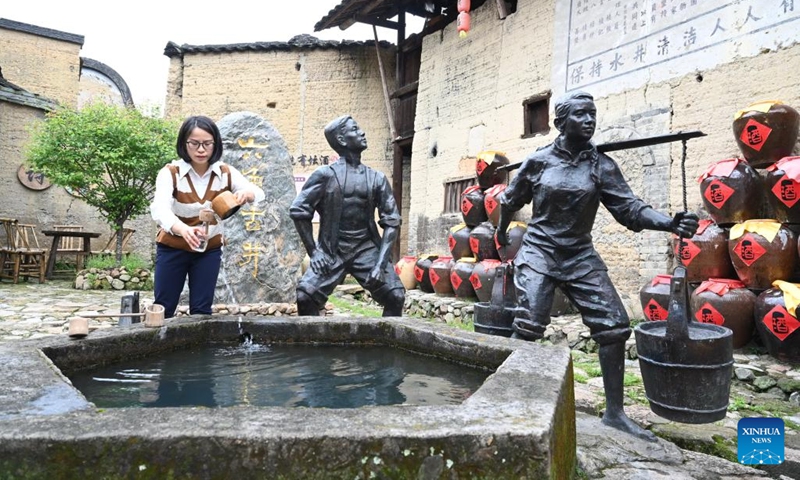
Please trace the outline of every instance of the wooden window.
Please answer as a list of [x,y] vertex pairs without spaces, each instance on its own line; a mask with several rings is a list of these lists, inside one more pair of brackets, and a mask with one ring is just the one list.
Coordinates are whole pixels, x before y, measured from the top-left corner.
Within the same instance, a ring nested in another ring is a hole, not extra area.
[[524,133],[522,137],[526,138],[538,135],[544,135],[548,133],[550,129],[549,124],[549,100],[551,95],[550,91],[546,93],[534,96],[523,101],[524,115]]
[[477,179],[473,176],[468,177],[461,177],[444,181],[444,205],[443,214],[461,213],[460,205],[461,203],[461,195],[464,190],[470,186],[477,184]]

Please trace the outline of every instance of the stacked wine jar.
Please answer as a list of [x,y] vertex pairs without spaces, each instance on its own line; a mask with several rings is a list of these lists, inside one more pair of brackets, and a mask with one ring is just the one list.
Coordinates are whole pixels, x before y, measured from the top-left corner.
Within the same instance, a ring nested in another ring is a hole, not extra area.
[[[699,229],[692,238],[683,239],[673,236],[675,259],[687,269],[687,278],[693,288],[690,300],[690,316],[693,320],[725,326],[733,331],[734,348],[741,348],[750,342],[755,332],[770,354],[780,360],[800,362],[800,323],[795,310],[800,302],[800,279],[798,234],[800,230],[800,157],[791,155],[798,137],[800,117],[795,109],[780,102],[764,102],[751,105],[734,116],[733,133],[744,158],[724,159],[710,165],[698,180],[703,203],[711,220],[701,220]],[[670,275],[659,275],[644,285],[639,293],[646,320],[666,320]]]
[[451,228],[448,233],[449,255],[427,254],[418,257],[410,256],[403,257],[396,265],[396,270],[407,289],[419,288],[422,292],[474,299],[483,302],[490,302],[497,265],[510,264],[520,247],[526,227],[524,223],[512,221],[507,230],[510,245],[498,246],[495,235],[500,213],[498,198],[507,186],[508,172],[500,167],[510,164],[508,159],[502,152],[486,151],[478,154],[476,161],[477,185],[470,186],[461,193],[460,204],[463,222]]

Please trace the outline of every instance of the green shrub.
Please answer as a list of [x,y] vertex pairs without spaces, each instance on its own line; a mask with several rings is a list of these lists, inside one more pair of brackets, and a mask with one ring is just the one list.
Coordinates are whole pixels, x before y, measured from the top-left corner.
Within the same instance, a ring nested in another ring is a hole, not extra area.
[[[87,269],[93,268],[107,270],[113,269],[118,267],[115,257],[112,255],[97,255],[89,258],[85,265]],[[123,256],[121,266],[125,267],[129,272],[137,269],[151,269],[150,262],[135,254],[130,254],[126,256]]]

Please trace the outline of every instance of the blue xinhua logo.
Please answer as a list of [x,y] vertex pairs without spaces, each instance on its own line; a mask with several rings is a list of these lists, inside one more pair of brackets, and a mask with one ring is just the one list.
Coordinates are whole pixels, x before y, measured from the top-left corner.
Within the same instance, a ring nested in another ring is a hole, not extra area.
[[784,423],[782,419],[776,418],[741,418],[738,423],[738,458],[740,463],[750,465],[781,464],[784,460]]

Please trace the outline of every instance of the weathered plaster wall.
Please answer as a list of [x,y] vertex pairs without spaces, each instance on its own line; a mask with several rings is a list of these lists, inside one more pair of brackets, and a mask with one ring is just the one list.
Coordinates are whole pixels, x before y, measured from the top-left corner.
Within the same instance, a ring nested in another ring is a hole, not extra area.
[[[182,61],[176,57],[171,59],[167,92],[167,115],[180,117],[201,114],[218,120],[229,113],[240,111],[250,111],[262,116],[280,132],[296,162],[294,169],[296,175],[309,174],[320,165],[300,165],[301,155],[320,158],[326,154],[331,160],[335,154],[324,139],[323,128],[328,122],[343,114],[351,114],[366,133],[369,147],[364,153],[364,163],[391,176],[392,153],[389,130],[375,48],[370,46],[355,46],[342,49],[314,49],[300,48],[276,51],[221,53],[186,53]],[[384,50],[382,56],[388,81],[394,85],[394,54]]]
[[[99,240],[107,239],[110,228],[99,217],[95,209],[90,207],[80,200],[68,194],[65,189],[54,185],[44,191],[34,191],[23,186],[17,177],[17,171],[24,162],[23,151],[30,137],[29,126],[44,119],[44,113],[40,110],[7,102],[0,102],[0,131],[3,135],[0,141],[0,171],[5,172],[0,177],[0,216],[16,218],[22,223],[36,224],[40,245],[50,247],[49,238],[40,234],[41,230],[50,228],[54,225],[71,224],[84,225],[86,231],[101,232],[105,235]],[[96,239],[93,248],[98,248],[103,245]]]
[[77,103],[79,90],[80,62],[79,54],[81,46],[77,44],[17,31],[0,28],[0,66],[5,79],[31,92],[56,101],[66,106],[75,107]]
[[[454,25],[424,39],[411,177],[409,252],[416,253],[447,253],[446,228],[461,221],[460,215],[442,215],[444,180],[473,173],[476,149],[505,151],[513,163],[522,160],[526,154],[551,141],[557,133],[553,127],[547,135],[523,139],[523,100],[550,90],[553,55],[554,1],[519,0],[517,12],[500,21],[491,1],[472,13],[472,30],[466,40],[459,40]],[[800,109],[800,45],[782,43],[753,57],[738,57],[728,63],[597,99],[598,119],[597,143],[690,130],[701,130],[709,136],[690,141],[686,160],[688,208],[703,215],[700,193],[696,179],[712,162],[739,155],[731,129],[734,112],[758,100],[778,99]],[[634,315],[641,315],[637,292],[654,274],[671,272],[672,264],[669,234],[658,232],[633,233],[619,226],[602,207],[594,228],[595,246],[606,262],[617,289]],[[660,211],[672,214],[683,209],[680,169],[681,145],[677,144],[613,153],[635,192]],[[557,92],[550,104],[550,119],[552,127],[552,109]],[[437,155],[431,153],[435,144]]]

